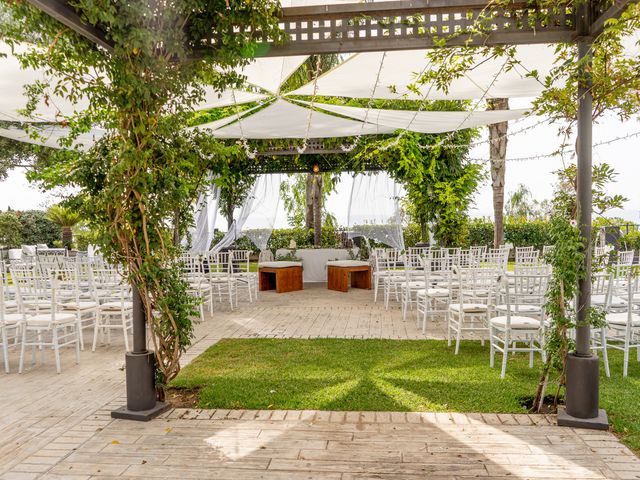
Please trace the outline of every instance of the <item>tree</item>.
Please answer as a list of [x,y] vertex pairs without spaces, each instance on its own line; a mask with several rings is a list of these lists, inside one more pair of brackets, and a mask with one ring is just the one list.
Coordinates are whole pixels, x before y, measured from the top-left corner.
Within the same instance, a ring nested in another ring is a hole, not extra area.
[[[501,122],[488,126],[489,132],[489,139],[492,189],[493,197],[494,221],[494,234],[493,245],[498,246],[502,244],[504,239],[504,189],[505,183],[506,161],[508,122]],[[505,110],[509,108],[509,100],[505,98],[487,99],[487,110]]]
[[509,217],[523,219],[530,219],[538,215],[538,202],[533,197],[531,192],[527,186],[521,183],[516,190],[510,193],[506,205],[506,215]]
[[73,227],[81,221],[80,213],[60,205],[52,205],[47,212],[47,217],[62,229],[62,243],[63,247],[70,249],[73,247]]
[[28,211],[15,212],[22,226],[22,243],[29,245],[45,244],[51,247],[55,245],[60,239],[60,230],[58,226],[47,217],[46,212],[39,210],[26,210]]
[[22,243],[22,226],[20,221],[14,213],[9,211],[0,213],[0,245],[4,248],[14,248],[19,247]]
[[231,169],[224,175],[217,178],[216,181],[220,188],[219,209],[223,215],[227,222],[227,228],[230,228],[234,220],[233,216],[235,209],[241,206],[247,198],[257,180],[257,176],[248,172],[246,163],[237,163],[237,168]]
[[[277,25],[278,5],[266,0],[255,0],[249,3],[242,0],[162,0],[158,2],[101,0],[76,0],[72,6],[86,23],[103,31],[113,45],[113,51],[99,48],[26,2],[12,2],[9,6],[9,17],[0,27],[0,34],[8,44],[32,39],[35,48],[19,56],[23,64],[42,69],[50,82],[30,85],[28,110],[33,110],[38,100],[54,92],[69,101],[88,100],[88,108],[63,119],[70,129],[71,135],[61,144],[70,150],[56,155],[56,161],[35,173],[44,187],[71,186],[78,190],[74,198],[95,232],[101,251],[111,263],[122,266],[129,280],[139,291],[151,333],[156,358],[158,395],[164,397],[163,386],[178,373],[180,357],[190,342],[196,305],[174,264],[180,250],[173,243],[176,213],[188,220],[178,226],[183,237],[191,221],[191,206],[203,188],[206,171],[221,172],[236,150],[201,132],[183,128],[196,104],[203,99],[205,81],[217,89],[238,85],[240,78],[232,69],[247,63],[253,55],[259,39],[266,37],[281,41],[282,35]],[[73,143],[78,134],[89,131],[93,125],[101,125],[107,134],[86,152]],[[210,40],[219,34],[223,41]]]

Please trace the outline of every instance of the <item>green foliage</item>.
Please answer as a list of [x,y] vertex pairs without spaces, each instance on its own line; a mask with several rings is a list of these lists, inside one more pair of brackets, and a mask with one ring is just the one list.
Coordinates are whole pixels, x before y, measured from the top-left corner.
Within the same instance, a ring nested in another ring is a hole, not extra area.
[[[195,301],[174,266],[180,250],[172,241],[184,235],[191,221],[191,206],[205,184],[205,172],[221,173],[238,147],[220,143],[197,131],[184,131],[184,126],[204,93],[202,85],[206,83],[219,90],[240,83],[232,68],[248,63],[255,52],[258,36],[282,39],[277,24],[278,4],[267,0],[165,0],[159,5],[141,0],[118,2],[111,0],[75,0],[73,6],[86,23],[102,30],[114,45],[113,52],[98,48],[27,2],[11,2],[6,20],[0,27],[0,35],[8,44],[32,39],[35,48],[19,57],[24,65],[42,69],[49,82],[30,85],[26,113],[31,113],[40,99],[54,93],[73,103],[85,99],[90,107],[64,120],[72,133],[63,143],[69,150],[56,153],[55,160],[32,174],[45,187],[72,187],[76,193],[71,200],[90,223],[102,252],[111,263],[122,266],[131,283],[138,286],[151,330],[160,387],[178,373],[180,355],[189,345],[192,330],[191,317],[197,313]],[[101,125],[108,133],[87,151],[72,143],[77,134],[89,131],[93,125]],[[213,46],[207,41],[214,32],[221,32],[223,40]],[[196,48],[203,57],[194,61]]]
[[46,244],[51,247],[60,241],[60,228],[48,218],[46,212],[38,210],[27,210],[29,211],[15,212],[22,225],[22,243],[27,245]]
[[[468,152],[468,148],[448,148],[441,145],[448,143],[468,145],[477,133],[475,130],[461,130],[449,135],[426,135],[409,132],[397,137],[395,141],[382,140],[369,143],[356,155],[357,159],[363,160],[371,156],[375,157],[384,156],[386,163],[386,169],[407,191],[404,206],[412,220],[419,224],[434,223],[434,237],[443,246],[457,245],[463,242],[466,234],[467,212],[482,175],[482,166],[464,160]],[[430,107],[434,110],[446,108],[462,110],[465,104],[458,102],[433,102]],[[429,145],[434,148],[424,149],[419,145]]]
[[22,243],[22,224],[14,212],[0,212],[0,245],[4,248],[14,248],[19,247]]
[[[294,174],[289,177],[294,181],[287,182],[283,182],[280,187],[280,193],[288,218],[289,224],[296,228],[300,228],[306,225],[307,207],[307,178],[309,174]],[[325,206],[326,199],[330,194],[335,192],[340,179],[340,175],[329,172],[322,172],[322,189],[321,193],[322,213],[322,225],[328,227],[335,224],[335,217],[328,212]]]
[[73,233],[72,228],[81,221],[81,217],[78,211],[59,205],[52,205],[47,212],[47,217],[62,229],[62,245],[66,248],[72,248],[73,244]]

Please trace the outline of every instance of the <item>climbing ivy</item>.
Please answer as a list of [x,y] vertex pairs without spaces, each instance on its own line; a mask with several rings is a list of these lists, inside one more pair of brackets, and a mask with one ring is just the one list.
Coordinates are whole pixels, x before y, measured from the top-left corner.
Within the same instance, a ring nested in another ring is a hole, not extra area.
[[[184,129],[196,104],[203,99],[203,84],[208,83],[218,90],[239,84],[241,78],[232,69],[247,62],[254,55],[259,34],[278,40],[282,37],[277,26],[277,3],[266,0],[164,0],[156,1],[74,0],[71,4],[86,22],[102,30],[113,47],[112,53],[94,45],[26,2],[11,2],[0,28],[0,38],[11,46],[22,41],[35,41],[34,48],[18,56],[23,65],[43,69],[50,82],[37,82],[29,87],[28,114],[43,97],[47,102],[56,95],[87,108],[68,116],[59,115],[59,121],[70,128],[70,136],[61,144],[69,150],[59,152],[49,166],[33,174],[45,187],[70,186],[77,190],[72,199],[90,223],[103,253],[111,263],[121,266],[126,276],[139,290],[151,329],[158,370],[159,397],[163,396],[163,386],[178,373],[180,356],[190,342],[196,305],[174,264],[180,251],[174,240],[185,234],[190,222],[192,203],[206,183],[205,171],[224,172],[226,162],[237,153],[238,146],[221,144],[201,132]],[[106,134],[85,152],[74,141],[80,133],[87,132],[98,124]],[[213,35],[219,40],[213,47],[209,40]]]

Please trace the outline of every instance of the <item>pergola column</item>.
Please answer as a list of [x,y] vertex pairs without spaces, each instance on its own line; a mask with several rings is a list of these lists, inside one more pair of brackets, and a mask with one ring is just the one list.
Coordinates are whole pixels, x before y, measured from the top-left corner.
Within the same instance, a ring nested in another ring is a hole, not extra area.
[[577,306],[576,350],[568,355],[566,375],[566,410],[558,413],[558,425],[599,429],[608,429],[608,419],[605,411],[599,408],[599,357],[591,353],[591,331],[588,321],[588,311],[591,306],[592,242],[592,130],[593,124],[592,89],[592,39],[589,35],[590,21],[590,2],[585,2],[578,12],[578,59],[582,73],[578,87],[577,144],[577,209],[580,232],[585,241],[584,254],[584,278],[580,280]]
[[133,350],[125,354],[126,387],[127,401],[126,405],[111,412],[112,418],[117,418],[141,421],[148,421],[168,409],[169,405],[165,403],[157,401],[155,385],[155,359],[154,352],[147,350],[146,315],[144,305],[137,285],[132,285],[132,306]]

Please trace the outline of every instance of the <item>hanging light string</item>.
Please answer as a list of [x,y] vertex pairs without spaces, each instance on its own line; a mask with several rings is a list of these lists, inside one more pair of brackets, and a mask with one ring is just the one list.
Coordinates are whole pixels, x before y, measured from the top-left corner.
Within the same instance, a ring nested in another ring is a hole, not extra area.
[[314,72],[313,87],[313,94],[309,106],[308,119],[306,128],[305,135],[302,146],[297,148],[298,153],[301,154],[307,149],[310,130],[313,113],[314,104],[316,99],[318,87],[317,82],[320,74],[321,62],[321,58],[318,54],[316,67]]
[[[411,125],[417,116],[424,108],[435,83],[432,82],[425,93],[422,98],[419,102],[418,108],[415,112],[407,127]],[[402,129],[401,132],[385,144],[380,146],[379,149],[381,151],[386,151],[398,145],[401,138],[407,133],[408,129]],[[427,70],[431,64],[431,62],[427,62],[417,78],[420,78]]]
[[[498,141],[506,138],[510,138],[534,129],[540,125],[548,123],[547,119],[542,119],[533,124],[515,131],[506,133],[492,139],[487,139],[469,143],[467,144],[460,144],[452,143],[444,144],[440,143],[433,145],[418,144],[418,147],[422,149],[429,150],[442,148],[451,149],[463,149],[472,148],[483,145],[487,145],[491,143],[491,141]],[[528,119],[529,117],[525,117],[514,122],[514,123]]]
[[374,96],[380,81],[380,79],[384,63],[387,53],[388,52],[384,51],[380,62],[374,84],[368,101],[364,119],[362,122],[360,131],[351,144],[347,147],[343,146],[340,147],[341,150],[346,153],[351,152],[357,145],[362,137],[365,125],[367,124],[368,117],[373,105]]
[[234,105],[236,111],[236,115],[238,119],[238,125],[240,132],[241,137],[240,141],[244,149],[246,154],[249,159],[255,159],[257,154],[257,149],[251,149],[243,130],[239,107],[237,102],[235,93],[235,89],[232,89],[231,92]]
[[[562,156],[567,154],[571,155],[576,153],[575,148],[570,150],[559,150],[551,153],[506,159],[507,162],[523,162],[557,157]],[[619,136],[606,140],[598,142],[593,144],[593,148],[609,145],[624,140],[640,137],[640,131],[632,133],[623,136]],[[470,161],[477,163],[489,163],[491,159],[481,158],[471,158]]]

